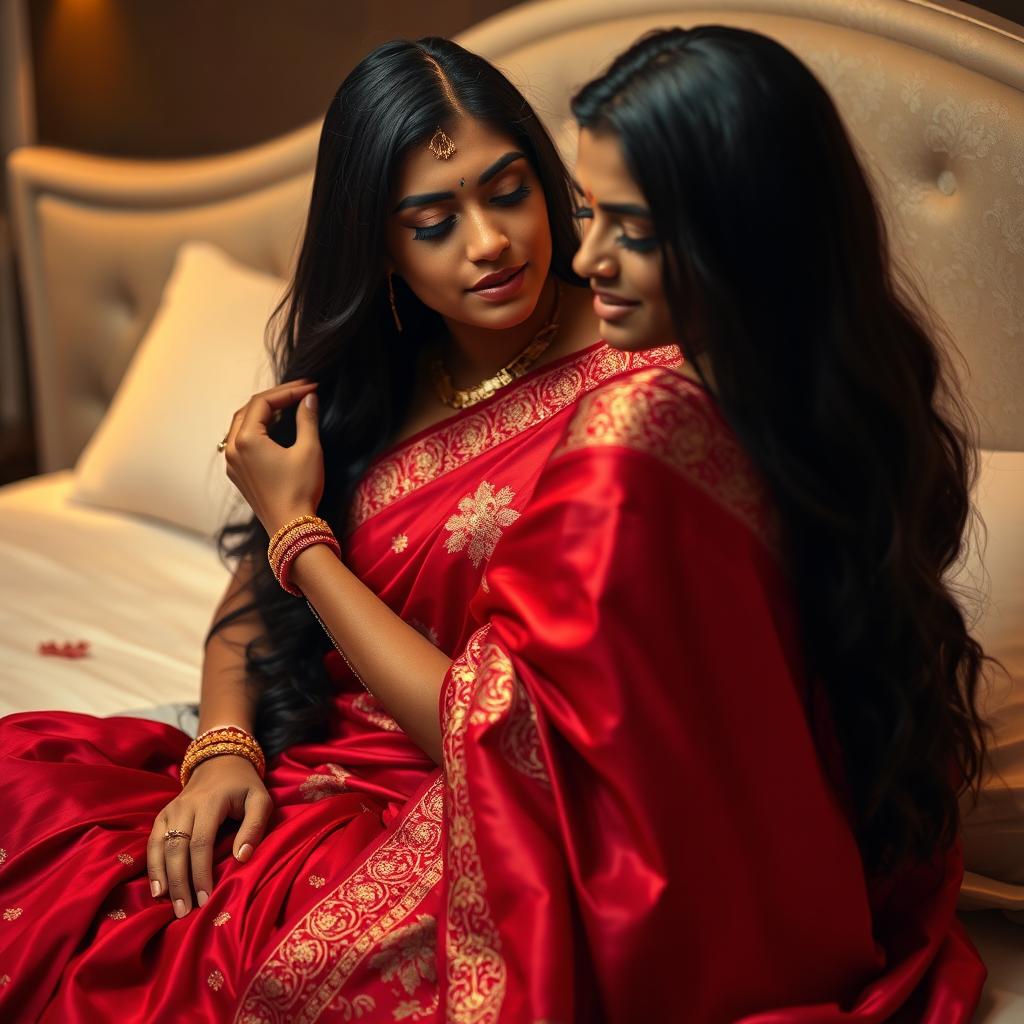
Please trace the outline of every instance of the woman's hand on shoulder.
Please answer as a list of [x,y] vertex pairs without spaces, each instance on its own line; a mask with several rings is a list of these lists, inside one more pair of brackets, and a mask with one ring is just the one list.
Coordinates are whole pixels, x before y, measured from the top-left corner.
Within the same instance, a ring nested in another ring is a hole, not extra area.
[[[255,395],[234,414],[226,439],[225,454],[228,477],[238,489],[270,535],[287,521],[301,515],[315,512],[322,496],[324,484],[323,454],[320,446],[315,382],[291,381]],[[276,413],[296,405],[296,441],[290,448],[279,445],[269,436],[268,429]]]
[[[263,836],[273,807],[273,801],[253,765],[243,757],[221,754],[197,765],[183,791],[164,808],[156,818],[148,841],[147,864],[153,898],[169,894],[176,917],[184,917],[193,907],[193,888],[196,895],[195,904],[203,907],[213,888],[213,852],[219,827],[227,817],[242,821],[232,846],[235,858],[243,863],[249,859]],[[186,834],[165,839],[168,831]]]

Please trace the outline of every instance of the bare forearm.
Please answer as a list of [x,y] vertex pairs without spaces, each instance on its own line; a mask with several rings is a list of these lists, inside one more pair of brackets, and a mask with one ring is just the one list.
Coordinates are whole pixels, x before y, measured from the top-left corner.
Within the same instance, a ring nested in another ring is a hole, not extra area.
[[[255,703],[246,685],[245,652],[247,644],[258,636],[262,630],[258,615],[252,612],[229,623],[211,637],[206,646],[203,664],[200,704],[199,731],[223,724],[234,724],[252,732],[255,716]],[[214,613],[212,622],[216,622],[229,612],[237,609],[249,601],[248,581],[249,575],[245,566],[241,566],[230,583],[222,600]]]
[[440,690],[451,660],[417,631],[401,619],[324,546],[314,546],[300,553],[291,566],[290,577],[314,607],[353,669],[371,692],[381,701],[405,732],[437,763],[441,761],[441,739],[438,709]]

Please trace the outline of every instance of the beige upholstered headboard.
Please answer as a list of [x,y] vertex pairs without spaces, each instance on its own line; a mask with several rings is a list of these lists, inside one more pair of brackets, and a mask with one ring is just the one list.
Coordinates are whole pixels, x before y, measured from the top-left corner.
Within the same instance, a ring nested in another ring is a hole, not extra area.
[[[962,4],[907,0],[630,0],[552,0],[521,5],[462,34],[459,42],[495,61],[526,91],[570,160],[575,142],[567,101],[571,92],[637,36],[649,28],[714,22],[753,28],[781,40],[808,63],[834,95],[871,168],[892,224],[897,251],[912,268],[969,364],[968,390],[981,420],[984,446],[1024,451],[1024,38],[1014,26]],[[126,162],[93,158],[46,148],[22,148],[11,159],[12,205],[30,338],[32,379],[43,470],[71,466],[103,413],[154,311],[179,244],[190,237],[209,240],[255,268],[286,275],[304,215],[319,126],[311,126],[240,154],[183,162]]]

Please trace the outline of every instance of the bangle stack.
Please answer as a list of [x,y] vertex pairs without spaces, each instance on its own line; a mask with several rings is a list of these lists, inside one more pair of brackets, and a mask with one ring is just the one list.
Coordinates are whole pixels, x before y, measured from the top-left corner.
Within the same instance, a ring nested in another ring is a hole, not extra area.
[[262,780],[265,773],[265,758],[261,746],[252,734],[237,726],[229,725],[208,730],[199,735],[187,748],[180,767],[180,780],[182,788],[186,786],[196,766],[204,761],[217,756],[229,754],[242,757],[251,762]]
[[301,590],[290,583],[289,576],[292,563],[299,553],[309,547],[320,544],[327,545],[340,558],[340,546],[329,524],[323,519],[314,515],[303,515],[287,523],[277,531],[271,539],[268,546],[268,560],[275,577],[284,590],[295,596],[302,596]]

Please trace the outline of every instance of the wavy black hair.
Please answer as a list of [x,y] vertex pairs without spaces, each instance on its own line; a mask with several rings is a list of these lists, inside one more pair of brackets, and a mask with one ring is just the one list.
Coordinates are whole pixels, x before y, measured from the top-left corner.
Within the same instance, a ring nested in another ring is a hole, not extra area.
[[[386,226],[398,169],[408,151],[426,146],[439,126],[450,129],[459,117],[470,117],[509,139],[524,154],[541,182],[547,205],[552,242],[552,274],[569,283],[582,284],[570,266],[578,245],[570,180],[548,132],[520,92],[492,64],[447,39],[431,38],[383,43],[362,60],[341,84],[327,111],[320,138],[309,209],[294,277],[272,321],[270,335],[278,381],[301,378],[317,381],[326,480],[319,513],[342,536],[353,489],[369,464],[401,427],[411,402],[419,350],[444,330],[439,315],[425,305],[396,277],[394,283],[404,331],[394,327],[386,289]],[[225,559],[248,559],[253,571],[249,600],[213,623],[207,640],[235,619],[258,612],[263,629],[246,647],[246,678],[256,698],[255,732],[269,757],[300,741],[323,737],[332,688],[322,662],[330,644],[305,604],[286,594],[277,584],[264,557],[268,537],[254,517],[246,523],[226,526],[219,537]],[[295,441],[293,409],[271,429],[271,436],[285,446]]]
[[968,526],[974,466],[973,425],[914,291],[892,265],[884,224],[857,156],[830,97],[807,68],[783,46],[753,31],[707,26],[659,31],[643,37],[576,95],[572,108],[581,127],[617,137],[624,161],[649,205],[663,256],[664,286],[683,353],[705,376],[724,416],[770,487],[780,514],[809,673],[821,682],[842,755],[841,780],[867,871],[882,871],[908,858],[927,858],[956,837],[959,791],[976,786],[984,763],[985,737],[975,695],[985,658],[946,582]]

